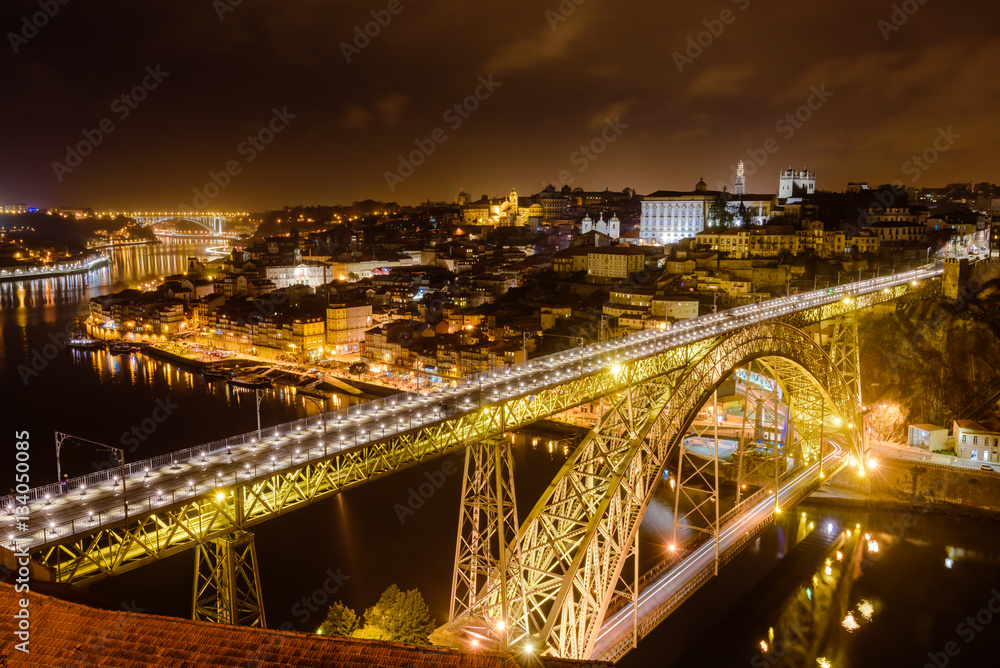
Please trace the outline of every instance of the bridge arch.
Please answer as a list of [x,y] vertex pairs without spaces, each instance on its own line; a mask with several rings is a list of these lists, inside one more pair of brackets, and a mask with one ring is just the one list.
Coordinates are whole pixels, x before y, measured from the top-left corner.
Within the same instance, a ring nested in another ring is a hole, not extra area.
[[[711,399],[716,389],[736,370],[755,360],[777,360],[781,368],[795,372],[786,385],[823,403],[841,422],[840,432],[855,451],[862,455],[861,422],[858,399],[828,354],[807,333],[781,322],[755,324],[677,352],[678,362],[669,373],[619,393],[599,424],[589,433],[564,466],[521,526],[516,560],[509,563],[507,582],[519,582],[523,592],[509,589],[510,597],[524,596],[524,605],[511,606],[513,610],[526,610],[527,619],[511,620],[535,651],[548,651],[564,658],[589,659],[644,513],[671,455],[680,451],[684,436],[701,407]],[[621,373],[631,371],[626,363]]]
[[222,232],[224,225],[224,218],[217,216],[166,216],[164,217],[143,217],[137,218],[137,222],[145,226],[152,226],[162,222],[174,220],[183,221],[193,223],[210,232],[214,233],[218,233]]

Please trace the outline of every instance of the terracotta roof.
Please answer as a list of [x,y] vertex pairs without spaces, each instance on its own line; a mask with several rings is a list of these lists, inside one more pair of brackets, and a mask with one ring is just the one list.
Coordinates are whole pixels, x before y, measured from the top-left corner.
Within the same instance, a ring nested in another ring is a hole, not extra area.
[[[32,591],[29,595],[31,616],[30,639],[30,661],[21,665],[54,666],[76,665],[139,668],[147,666],[162,668],[219,668],[251,664],[258,668],[303,667],[395,668],[401,667],[517,668],[517,663],[509,655],[406,645],[387,642],[325,637],[318,635],[238,627],[130,612],[101,610],[68,602]],[[16,594],[13,586],[0,583],[0,617],[12,620],[22,594]],[[555,668],[612,666],[602,662],[581,662],[545,658],[540,665]],[[10,655],[16,659],[22,655],[5,642]]]

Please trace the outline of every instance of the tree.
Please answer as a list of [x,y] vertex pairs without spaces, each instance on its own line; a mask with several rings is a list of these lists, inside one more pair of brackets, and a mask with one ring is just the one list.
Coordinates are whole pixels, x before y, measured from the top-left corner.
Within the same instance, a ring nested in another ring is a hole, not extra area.
[[374,606],[365,611],[363,628],[355,632],[355,637],[389,640],[411,644],[430,644],[428,636],[435,628],[435,622],[431,619],[428,607],[418,590],[414,589],[403,592],[394,583],[384,591],[379,600]]
[[349,637],[357,631],[359,626],[359,621],[356,613],[339,601],[330,606],[328,613],[324,621],[319,628],[319,633],[324,635],[344,637]]
[[744,202],[741,201],[737,210],[736,216],[740,221],[742,227],[748,227],[753,225],[754,221],[752,213],[747,208]]
[[709,220],[713,222],[715,227],[724,228],[728,228],[731,224],[735,216],[728,208],[729,195],[724,187],[722,191],[717,193],[713,202],[710,206],[708,214]]
[[369,372],[369,367],[367,363],[358,361],[350,365],[348,369],[351,374],[358,375],[364,374]]

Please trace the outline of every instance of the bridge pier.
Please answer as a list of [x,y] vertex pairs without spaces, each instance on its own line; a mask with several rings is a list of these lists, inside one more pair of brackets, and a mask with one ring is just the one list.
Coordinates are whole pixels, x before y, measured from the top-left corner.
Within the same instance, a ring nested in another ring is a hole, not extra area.
[[239,531],[198,545],[195,553],[195,565],[192,619],[239,626],[266,628],[265,612],[263,606],[254,537],[252,532]]
[[442,640],[447,644],[477,647],[491,647],[506,652],[513,641],[527,634],[527,612],[522,581],[510,578],[510,574],[520,572],[520,555],[518,533],[519,525],[515,495],[511,443],[503,433],[470,446],[466,449],[462,496],[453,580],[449,625],[457,619],[463,619],[462,630],[464,637]]

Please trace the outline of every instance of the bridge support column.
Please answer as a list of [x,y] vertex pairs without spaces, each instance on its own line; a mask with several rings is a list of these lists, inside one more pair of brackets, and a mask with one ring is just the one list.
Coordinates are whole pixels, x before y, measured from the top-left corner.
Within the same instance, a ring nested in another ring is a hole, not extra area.
[[859,406],[862,402],[861,386],[860,349],[856,313],[853,311],[835,318],[833,332],[830,342],[830,356],[836,367],[841,373],[856,396]]
[[241,626],[266,628],[254,538],[254,533],[239,531],[197,546],[195,557],[195,571],[192,619]]
[[718,459],[718,420],[720,415],[717,390],[713,392],[713,401],[708,410],[711,416],[711,424],[699,429],[694,429],[697,438],[705,439],[706,435],[713,440],[712,449],[714,455],[710,460],[689,453],[682,436],[678,449],[673,526],[672,548],[677,547],[684,539],[678,537],[678,530],[696,531],[705,533],[716,542],[716,570],[718,561],[719,518],[720,494]]
[[516,504],[510,441],[499,436],[466,448],[462,502],[453,575],[452,596],[449,620],[463,619],[463,627],[469,643],[476,646],[492,646],[505,651],[514,640],[526,633],[527,615],[522,580],[509,577],[513,573],[520,573],[518,535],[519,524]]

